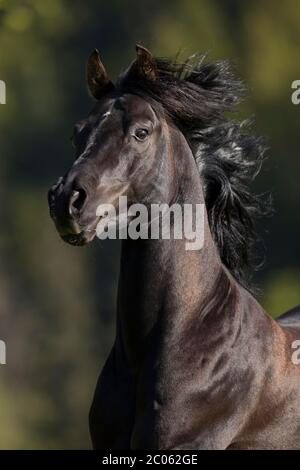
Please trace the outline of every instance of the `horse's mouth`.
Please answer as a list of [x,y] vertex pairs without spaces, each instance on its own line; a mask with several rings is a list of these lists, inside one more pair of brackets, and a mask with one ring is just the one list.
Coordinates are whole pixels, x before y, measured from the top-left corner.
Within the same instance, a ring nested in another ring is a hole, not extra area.
[[96,232],[97,226],[101,218],[102,217],[97,217],[97,218],[94,223],[93,223],[78,233],[62,233],[60,234],[62,239],[67,243],[73,246],[83,246],[88,244],[92,242],[96,235]]
[[61,238],[67,243],[73,246],[82,246],[86,245],[91,242],[94,238],[96,234],[96,230],[94,233],[87,233],[83,231],[78,234],[72,234],[62,235]]

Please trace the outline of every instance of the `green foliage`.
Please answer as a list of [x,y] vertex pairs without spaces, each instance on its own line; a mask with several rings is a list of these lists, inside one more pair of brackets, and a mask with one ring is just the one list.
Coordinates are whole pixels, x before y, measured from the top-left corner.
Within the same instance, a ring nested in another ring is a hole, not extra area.
[[274,318],[300,304],[300,269],[286,269],[284,270],[272,271],[268,277],[265,283],[264,295],[262,303],[264,307]]
[[238,72],[250,84],[251,98],[242,113],[255,113],[258,117],[258,133],[269,135],[270,153],[269,172],[262,175],[258,188],[275,192],[276,215],[262,226],[271,232],[268,241],[269,268],[266,272],[264,305],[275,315],[299,302],[299,245],[300,221],[298,215],[300,192],[298,181],[299,167],[298,149],[300,109],[290,103],[291,81],[299,78],[298,56],[299,44],[299,8],[296,0],[251,2],[195,0],[178,1],[136,0],[106,2],[97,0],[80,1],[56,0],[0,0],[0,78],[7,83],[7,104],[0,107],[1,156],[0,161],[0,211],[1,219],[0,244],[0,338],[7,342],[7,365],[0,367],[0,448],[90,448],[87,417],[96,379],[112,341],[119,247],[115,243],[96,244],[83,249],[74,249],[60,241],[49,218],[46,200],[47,189],[72,163],[72,151],[69,141],[73,123],[89,111],[90,103],[85,90],[84,69],[87,56],[94,47],[98,47],[107,66],[113,77],[134,58],[134,44],[139,41],[154,49],[155,54],[175,56],[182,49],[182,57],[197,50],[210,52],[212,58],[235,58]]

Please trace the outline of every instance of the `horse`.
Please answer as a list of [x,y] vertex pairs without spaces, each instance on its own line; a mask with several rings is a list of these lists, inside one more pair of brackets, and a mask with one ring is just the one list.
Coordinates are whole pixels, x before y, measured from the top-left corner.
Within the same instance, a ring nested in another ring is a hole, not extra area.
[[267,199],[254,193],[250,187],[264,160],[264,140],[252,134],[250,120],[239,121],[232,115],[243,96],[243,86],[228,61],[210,62],[200,53],[183,63],[153,56],[149,50],[138,43],[135,59],[113,84],[96,48],[89,57],[86,72],[88,89],[94,100],[92,112],[74,126],[75,160],[69,171],[49,191],[48,198],[51,216],[62,239],[73,246],[82,246],[94,240],[100,218],[96,208],[101,204],[110,204],[117,209],[119,197],[126,196],[131,204],[140,203],[148,207],[153,203],[204,205],[203,231],[204,239],[202,250],[186,250],[184,239],[127,238],[122,240],[121,258],[117,302],[116,334],[113,346],[98,380],[89,415],[90,433],[94,449],[189,449],[300,449],[300,366],[292,358],[296,341],[300,338],[300,306],[286,313],[276,321],[264,311],[252,292],[251,275],[255,267],[257,250],[256,217],[266,212]]

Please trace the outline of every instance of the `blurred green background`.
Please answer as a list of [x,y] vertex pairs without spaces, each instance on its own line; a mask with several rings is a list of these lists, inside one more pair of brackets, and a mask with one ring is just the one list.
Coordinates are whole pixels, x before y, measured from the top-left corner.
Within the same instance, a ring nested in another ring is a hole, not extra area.
[[260,228],[266,244],[266,265],[255,278],[262,290],[260,301],[274,316],[300,302],[300,257],[299,242],[300,160],[299,153],[300,125],[300,106],[291,104],[291,82],[300,78],[300,10],[298,0],[275,1],[159,0],[110,0],[72,0],[0,0],[0,78],[7,84],[7,105],[0,105],[0,254],[0,338],[7,342],[7,365],[0,366],[0,448],[89,448],[88,412],[97,377],[112,342],[114,327],[114,313],[119,257],[119,242],[108,241],[77,249],[64,244],[59,238],[48,215],[46,193],[50,185],[71,166],[73,154],[69,139],[74,122],[86,115],[91,105],[85,86],[85,62],[91,50],[98,47],[113,78],[133,59],[135,42],[141,41],[157,55],[174,57],[179,50],[187,56],[197,50],[209,52],[212,59],[226,58],[233,59],[239,74],[249,86],[249,99],[241,108],[242,116],[256,114],[256,132],[268,137],[269,159],[256,184],[257,191],[272,191],[276,211],[273,217],[260,222]]

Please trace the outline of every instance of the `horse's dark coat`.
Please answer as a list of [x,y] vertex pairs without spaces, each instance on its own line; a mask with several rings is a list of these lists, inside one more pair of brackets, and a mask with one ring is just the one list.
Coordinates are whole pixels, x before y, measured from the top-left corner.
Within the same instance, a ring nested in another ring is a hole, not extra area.
[[300,449],[300,366],[292,363],[292,341],[300,338],[300,309],[296,308],[276,322],[264,311],[247,289],[245,273],[251,262],[250,249],[254,241],[253,216],[262,206],[258,198],[249,193],[248,180],[258,169],[263,151],[260,142],[242,133],[241,126],[225,120],[224,115],[237,101],[238,85],[224,64],[179,67],[164,61],[156,61],[146,49],[137,47],[138,58],[115,86],[111,83],[97,53],[93,53],[88,63],[88,85],[98,102],[89,116],[75,127],[76,161],[68,174],[49,191],[50,212],[62,237],[74,245],[87,243],[95,236],[96,208],[100,203],[115,202],[120,194],[128,196],[129,202],[206,203],[204,247],[200,251],[185,251],[185,240],[123,240],[118,297],[117,326],[115,343],[99,379],[90,413],[90,429],[94,448],[173,449]]

